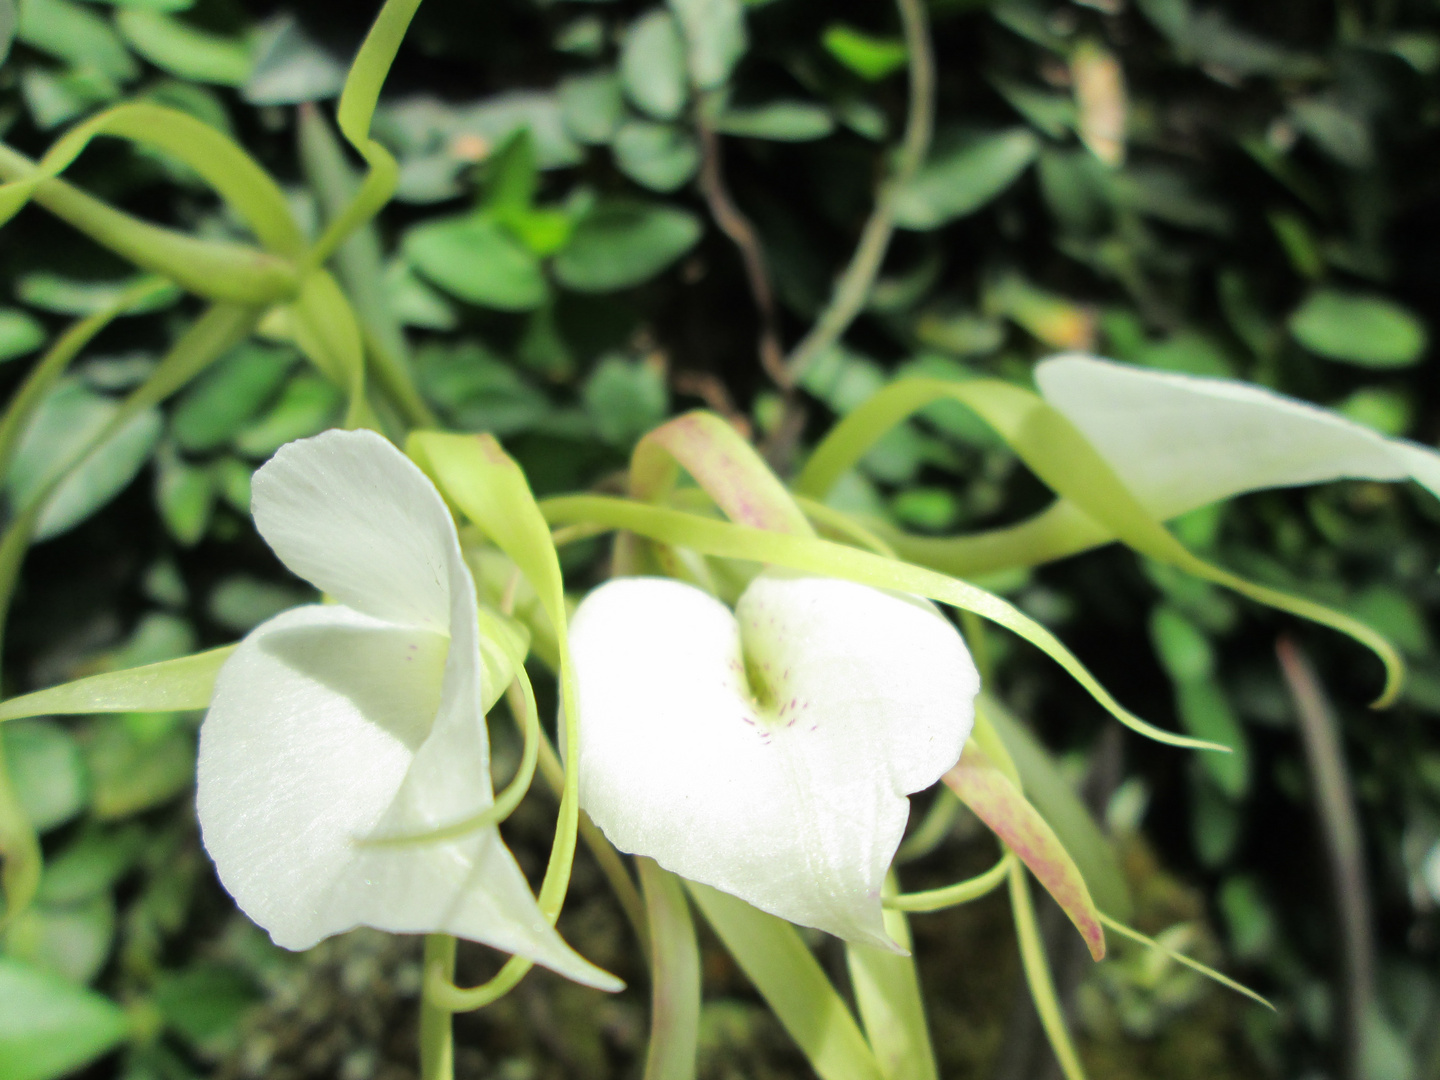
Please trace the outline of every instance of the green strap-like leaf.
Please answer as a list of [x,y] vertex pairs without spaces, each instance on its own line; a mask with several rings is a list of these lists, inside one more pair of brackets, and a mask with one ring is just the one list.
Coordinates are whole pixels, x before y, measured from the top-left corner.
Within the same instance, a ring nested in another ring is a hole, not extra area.
[[643,1076],[644,1080],[695,1080],[701,997],[700,955],[694,926],[680,879],[646,857],[636,859],[644,899],[649,934],[652,981],[650,1037]]
[[346,392],[348,401],[345,427],[372,426],[365,394],[365,372],[363,342],[360,327],[350,303],[329,272],[319,268],[306,276],[291,310],[296,344],[325,376]]
[[[411,376],[410,352],[403,328],[390,305],[383,282],[382,252],[379,236],[373,221],[357,227],[335,252],[334,268],[354,306],[379,383],[411,424],[421,427],[438,427],[437,419],[417,389]],[[331,127],[318,108],[306,104],[300,108],[297,135],[300,160],[311,189],[315,192],[327,222],[342,215],[359,186]]]
[[807,1058],[820,1080],[886,1080],[878,1062],[851,1014],[794,927],[778,917],[759,911],[744,901],[704,885],[686,881],[686,885],[705,918]]
[[983,691],[978,701],[979,709],[1003,743],[1018,772],[1025,797],[1046,820],[1077,865],[1100,911],[1128,920],[1133,906],[1125,876],[1115,849],[1047,751],[1022,723],[991,695]]
[[1053,830],[1000,768],[995,765],[974,740],[965,749],[958,764],[941,778],[1032,872],[1075,924],[1095,960],[1104,958],[1105,940],[1100,918],[1083,876]]
[[[902,955],[865,944],[846,943],[846,956],[852,987],[864,1030],[885,1080],[938,1080],[938,1072],[925,1015],[924,1000],[913,955]],[[901,910],[889,907],[884,913],[885,930],[893,940],[909,951],[912,945],[908,922]],[[893,872],[886,881],[885,894],[894,894],[896,885]]]
[[[95,241],[138,267],[166,276],[191,292],[219,302],[265,305],[294,294],[300,280],[295,264],[288,259],[260,251],[253,246],[199,238],[145,222],[124,213],[60,179],[46,179],[38,185],[33,194],[34,201]],[[0,178],[15,181],[33,177],[38,165],[0,143]]]
[[970,584],[928,570],[827,541],[769,532],[606,496],[566,496],[544,500],[540,507],[553,525],[593,523],[631,531],[675,546],[690,548],[704,554],[769,563],[831,577],[843,578],[876,587],[920,595],[961,609],[970,610],[1018,634],[1047,653],[1116,718],[1141,734],[1169,745],[1222,751],[1226,748],[1156,728],[1123,708],[1053,634],[1004,600]]
[[1106,461],[1067,418],[1037,394],[1001,381],[983,380],[956,383],[918,377],[889,384],[838,423],[807,464],[795,488],[804,495],[819,499],[889,428],[934,401],[949,399],[968,406],[1000,435],[1040,479],[1096,523],[1135,550],[1202,578],[1225,586],[1260,603],[1332,627],[1370,648],[1386,667],[1386,682],[1375,707],[1391,703],[1402,687],[1404,663],[1394,646],[1364,623],[1311,601],[1247,581],[1197,558],[1145,509]]
[[1066,1025],[1063,1010],[1056,992],[1024,870],[1019,861],[1012,863],[1009,878],[1011,905],[1026,979],[1043,1028],[1059,1063],[1066,1080],[1086,1080],[1086,1075]]
[[373,217],[390,199],[398,182],[399,168],[393,156],[381,144],[370,138],[370,128],[380,90],[421,0],[387,0],[361,47],[349,71],[337,111],[337,121],[341,132],[366,162],[368,170],[359,190],[344,210],[332,218],[310,254],[311,265],[323,264],[355,229]]
[[0,702],[0,722],[33,716],[130,712],[188,711],[209,708],[217,672],[236,647],[231,645],[188,656],[133,668],[98,674]]
[[164,151],[194,170],[240,215],[268,251],[291,258],[299,257],[306,243],[291,214],[281,189],[244,149],[217,129],[182,111],[158,105],[131,102],[108,109],[70,130],[41,159],[30,176],[0,186],[0,224],[9,219],[31,198],[42,182],[58,177],[84,150],[94,138],[104,135],[122,138]]
[[673,487],[679,467],[683,467],[733,522],[758,528],[804,536],[815,535],[812,527],[792,496],[751,445],[730,424],[714,413],[697,410],[672,419],[649,433],[637,443],[630,464],[630,488],[632,496],[644,502],[662,502]]

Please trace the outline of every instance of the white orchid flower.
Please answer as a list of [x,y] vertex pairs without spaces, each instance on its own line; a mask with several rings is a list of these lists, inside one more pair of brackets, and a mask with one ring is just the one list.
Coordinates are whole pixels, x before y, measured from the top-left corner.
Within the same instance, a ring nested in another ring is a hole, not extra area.
[[1406,440],[1390,438],[1321,408],[1243,382],[1162,372],[1070,353],[1037,364],[1034,377],[1043,397],[1080,429],[1147,509],[1163,520],[1222,499],[1264,488],[1310,484],[1345,478],[1391,481],[1413,479],[1440,497],[1440,453]]
[[526,957],[577,981],[612,990],[620,984],[570,949],[543,916],[522,873],[493,825],[452,838],[373,844],[375,836],[416,835],[472,818],[494,804],[484,706],[504,688],[483,686],[476,594],[449,512],[435,487],[404,455],[375,433],[334,431],[284,446],[253,478],[253,511],[258,530],[286,566],[337,602],[286,611],[250,632],[221,669],[199,742],[198,807],[205,845],[237,904],[281,946],[299,950],[360,924],[394,932],[444,932]]
[[972,727],[979,676],[958,632],[926,601],[845,581],[770,570],[757,576],[733,611],[698,588],[668,579],[622,577],[604,585],[585,598],[572,621],[570,640],[580,697],[580,802],[617,848],[650,857],[680,876],[719,888],[783,918],[851,940],[898,950],[882,926],[881,886],[908,819],[908,794],[928,787],[955,765]]

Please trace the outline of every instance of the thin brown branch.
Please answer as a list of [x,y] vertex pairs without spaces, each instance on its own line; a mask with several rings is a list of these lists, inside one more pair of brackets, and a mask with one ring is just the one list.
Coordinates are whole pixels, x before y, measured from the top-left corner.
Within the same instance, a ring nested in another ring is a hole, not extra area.
[[1301,648],[1283,635],[1276,643],[1277,657],[1294,703],[1332,880],[1342,945],[1342,1037],[1343,1076],[1357,1080],[1363,1075],[1363,1047],[1367,1018],[1374,1001],[1375,951],[1364,852],[1356,805],[1344,757],[1338,723],[1317,673]]
[[782,392],[789,393],[791,386],[785,367],[777,311],[763,248],[756,229],[734,202],[724,181],[721,143],[718,135],[703,116],[698,116],[696,125],[701,149],[699,188],[716,223],[739,250],[760,323],[758,350],[762,368]]

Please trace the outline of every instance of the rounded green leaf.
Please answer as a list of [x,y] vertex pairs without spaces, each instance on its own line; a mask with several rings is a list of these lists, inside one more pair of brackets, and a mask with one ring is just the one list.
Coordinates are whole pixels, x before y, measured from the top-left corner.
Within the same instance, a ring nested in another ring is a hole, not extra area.
[[624,117],[624,105],[619,78],[612,71],[603,70],[592,73],[568,77],[560,82],[557,93],[561,115],[566,130],[578,141],[588,144],[605,144],[613,138]]
[[751,108],[726,110],[715,121],[715,129],[730,135],[780,141],[798,142],[824,138],[834,130],[835,122],[827,108],[814,103],[796,100],[780,100]]
[[643,16],[633,24],[624,42],[620,66],[622,82],[627,95],[638,109],[657,119],[668,120],[678,117],[685,104],[688,93],[684,42],[675,18],[664,9],[656,9]]
[[187,388],[172,414],[171,431],[177,443],[186,451],[212,450],[230,442],[277,392],[297,358],[292,349],[266,346],[258,343],[247,343],[234,350]]
[[825,48],[839,63],[866,80],[878,81],[905,66],[909,52],[902,40],[869,35],[847,24],[833,23],[824,30],[821,41]]
[[44,343],[46,336],[45,328],[30,315],[18,309],[0,309],[0,363],[30,353]]
[[69,732],[56,723],[46,720],[27,720],[5,725],[3,729],[4,756],[16,796],[28,819],[37,832],[43,833],[72,819],[84,809],[88,798],[88,779],[79,747]]
[[689,72],[694,85],[703,90],[715,89],[725,83],[749,45],[742,0],[669,0],[669,6],[679,19],[687,45]]
[[1289,318],[1288,326],[1295,339],[1308,350],[1320,356],[1365,367],[1386,368],[1410,365],[1419,360],[1427,345],[1427,335],[1421,321],[1404,307],[1382,296],[1347,292],[1328,288],[1314,291]]
[[624,200],[603,201],[578,224],[569,245],[556,256],[553,267],[557,278],[566,286],[580,292],[609,292],[636,286],[656,275],[691,249],[701,236],[701,224],[694,214],[668,205]]
[[1027,128],[1013,128],[1006,131],[989,133],[960,140],[949,149],[934,154],[909,182],[897,191],[895,197],[895,222],[902,228],[921,230],[932,229],[977,210],[1000,194],[1020,176],[1036,157],[1040,140]]
[[537,258],[489,218],[471,215],[430,221],[408,231],[402,246],[407,257],[424,276],[456,297],[481,306],[510,311],[532,310],[544,302],[548,289]]
[[0,1056],[6,1080],[49,1080],[69,1073],[116,1046],[125,1038],[128,1028],[125,1012],[109,999],[52,974],[11,959],[0,957]]
[[661,192],[675,191],[696,174],[701,156],[694,139],[684,130],[675,126],[640,120],[632,120],[625,123],[615,136],[613,147],[616,163],[622,172],[643,186]]

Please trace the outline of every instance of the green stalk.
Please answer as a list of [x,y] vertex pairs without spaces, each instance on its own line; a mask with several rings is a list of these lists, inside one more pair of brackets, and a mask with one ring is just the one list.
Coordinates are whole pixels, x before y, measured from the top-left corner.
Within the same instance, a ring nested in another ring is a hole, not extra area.
[[646,857],[636,859],[644,897],[649,930],[652,980],[651,1027],[643,1080],[695,1080],[701,1000],[700,956],[695,930],[680,879]]
[[[420,1080],[453,1080],[454,1066],[453,1013],[436,1002],[429,991],[422,991],[419,1038],[420,1048]],[[453,980],[456,960],[457,939],[447,934],[430,934],[425,937],[423,964],[426,975],[425,986],[431,985],[430,973],[447,982]]]

